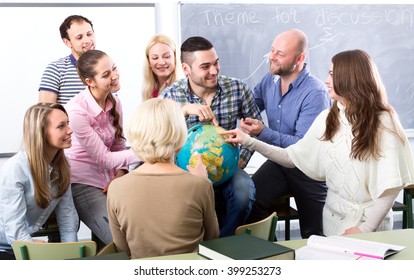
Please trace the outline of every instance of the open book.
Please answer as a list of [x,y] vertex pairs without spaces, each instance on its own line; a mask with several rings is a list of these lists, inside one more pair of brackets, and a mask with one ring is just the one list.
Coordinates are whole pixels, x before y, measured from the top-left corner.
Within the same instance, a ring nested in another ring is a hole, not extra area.
[[405,246],[396,245],[378,242],[369,241],[342,236],[334,236],[326,237],[313,235],[307,240],[307,245],[297,250],[296,251],[296,260],[339,260],[366,259],[379,260],[384,259],[388,256],[397,253],[405,248]]

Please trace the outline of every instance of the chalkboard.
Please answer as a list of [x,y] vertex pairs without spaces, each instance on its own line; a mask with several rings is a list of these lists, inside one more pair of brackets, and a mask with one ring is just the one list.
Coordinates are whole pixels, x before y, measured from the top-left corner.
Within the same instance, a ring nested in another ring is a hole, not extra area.
[[125,120],[129,117],[141,101],[142,73],[146,43],[156,30],[155,19],[155,3],[121,3],[85,4],[81,3],[49,4],[31,4],[27,3],[15,4],[0,3],[0,35],[1,39],[0,50],[0,103],[2,107],[0,111],[0,128],[2,135],[0,139],[0,157],[5,157],[20,150],[22,146],[22,138],[23,118],[27,108],[38,101],[38,88],[42,74],[47,64],[70,54],[70,49],[65,46],[60,37],[59,26],[67,16],[74,14],[80,14],[90,19],[93,23],[96,36],[96,48],[105,51],[113,60],[120,72],[121,89],[118,94],[123,105]]
[[388,93],[390,102],[398,113],[405,129],[414,129],[414,5],[399,5],[335,4],[213,4],[202,4],[180,3],[180,13],[181,41],[191,36],[199,35],[207,38],[212,42],[220,58],[221,74],[236,77],[244,80],[252,89],[268,71],[268,54],[270,50],[272,41],[277,34],[292,28],[298,28],[302,30],[309,36],[310,48],[308,63],[313,74],[324,81],[327,76],[332,56],[338,52],[351,49],[362,49],[368,52],[376,63]]

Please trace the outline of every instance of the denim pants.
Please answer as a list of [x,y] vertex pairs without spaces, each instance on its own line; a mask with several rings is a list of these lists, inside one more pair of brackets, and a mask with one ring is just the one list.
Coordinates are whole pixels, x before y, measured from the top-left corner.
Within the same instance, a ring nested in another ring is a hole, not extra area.
[[107,208],[106,202],[107,200],[106,194],[102,192],[102,189],[87,185],[82,184],[72,183],[71,187],[72,191],[73,200],[80,219],[100,240],[106,244],[110,243],[112,240],[112,235],[110,231],[109,224]]
[[249,215],[255,199],[256,190],[253,182],[249,175],[243,170],[238,168],[230,180],[223,184],[215,187],[216,211],[220,227],[220,237],[234,235],[236,228],[244,223]]

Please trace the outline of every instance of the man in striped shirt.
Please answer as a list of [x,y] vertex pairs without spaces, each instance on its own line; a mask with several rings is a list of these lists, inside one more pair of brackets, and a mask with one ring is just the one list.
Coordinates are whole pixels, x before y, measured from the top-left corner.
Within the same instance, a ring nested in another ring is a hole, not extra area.
[[95,36],[92,23],[89,19],[79,15],[71,15],[64,20],[60,27],[60,33],[64,44],[71,49],[71,54],[49,64],[46,68],[41,79],[39,90],[39,102],[57,102],[61,104],[65,104],[75,95],[85,88],[85,87],[78,75],[76,69],[76,62],[80,55],[87,51],[95,48]]
[[[253,97],[253,93],[242,80],[219,75],[220,68],[217,54],[211,42],[202,37],[190,37],[181,45],[181,58],[183,70],[187,77],[175,82],[161,93],[160,97],[172,99],[181,104],[188,128],[200,122],[211,122],[228,130],[236,128],[238,120],[246,118],[262,119]],[[220,227],[220,237],[234,235],[236,227],[244,223],[250,213],[255,197],[255,189],[253,181],[244,170],[253,152],[241,146],[239,166],[232,178],[215,188],[216,210]]]

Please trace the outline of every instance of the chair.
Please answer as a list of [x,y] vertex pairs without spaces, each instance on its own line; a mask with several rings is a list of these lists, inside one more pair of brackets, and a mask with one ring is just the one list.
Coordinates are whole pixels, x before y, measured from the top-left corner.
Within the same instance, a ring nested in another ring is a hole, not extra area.
[[273,242],[275,239],[275,231],[278,218],[276,212],[274,212],[266,218],[262,220],[257,222],[244,225],[237,227],[235,233],[236,235],[245,233]]
[[278,219],[280,221],[284,221],[285,223],[285,240],[290,240],[290,221],[292,220],[299,219],[299,215],[297,210],[290,205],[290,200],[293,195],[289,193],[289,194],[273,202],[272,209],[273,210],[277,213]]
[[115,245],[113,241],[111,242],[102,248],[97,254],[97,256],[99,256],[104,255],[117,253],[117,250]]
[[12,244],[13,251],[17,260],[61,260],[73,258],[77,258],[90,256],[94,256],[96,253],[96,243],[93,241],[67,242],[63,243],[48,243],[44,242],[22,241],[14,241]]
[[394,202],[392,209],[394,211],[399,211],[403,212],[402,219],[402,228],[404,229],[409,228],[413,228],[413,214],[412,201],[414,194],[414,186],[409,186],[403,189],[403,202],[401,203],[397,201]]

